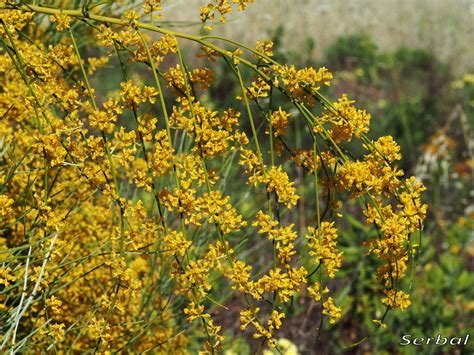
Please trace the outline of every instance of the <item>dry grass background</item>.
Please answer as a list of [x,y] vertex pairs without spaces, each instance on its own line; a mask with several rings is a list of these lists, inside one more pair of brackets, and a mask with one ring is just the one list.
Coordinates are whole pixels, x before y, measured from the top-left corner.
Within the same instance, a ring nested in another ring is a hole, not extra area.
[[[214,34],[221,34],[248,44],[252,43],[257,39],[268,38],[268,31],[274,29],[281,24],[285,26],[282,40],[283,48],[290,50],[299,50],[307,37],[313,38],[316,46],[313,54],[315,59],[321,58],[324,49],[339,36],[362,32],[371,35],[382,50],[391,50],[403,45],[416,48],[425,48],[434,51],[440,59],[448,63],[456,73],[462,72],[473,68],[474,50],[472,43],[474,32],[474,0],[255,0],[246,13],[237,13],[229,17],[229,24],[216,27]],[[198,16],[198,3],[205,4],[206,0],[168,0],[164,5],[165,19],[196,20]],[[196,31],[200,28],[196,26]]]

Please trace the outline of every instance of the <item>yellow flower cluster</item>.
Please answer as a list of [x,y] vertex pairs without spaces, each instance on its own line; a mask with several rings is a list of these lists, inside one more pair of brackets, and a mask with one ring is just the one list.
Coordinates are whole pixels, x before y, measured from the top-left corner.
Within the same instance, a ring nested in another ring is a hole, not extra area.
[[396,291],[392,289],[392,290],[385,291],[386,297],[382,299],[382,303],[383,303],[391,308],[399,308],[403,310],[410,306],[411,303],[409,299],[409,295],[405,293],[402,291]]
[[0,195],[0,216],[5,217],[9,216],[12,212],[12,206],[14,202],[14,200],[5,195]]
[[330,86],[330,81],[333,77],[327,68],[323,67],[317,70],[311,67],[300,69],[296,69],[294,65],[279,66],[275,65],[272,67],[275,78],[274,79],[274,85],[278,85],[281,82],[290,95],[300,100],[310,103],[314,101],[313,95],[317,93],[322,85]]
[[[273,112],[271,118],[273,133],[276,137],[286,135],[288,127],[289,119],[290,115],[289,113],[285,111],[280,107],[278,110]],[[267,129],[266,133],[268,134],[269,132]]]
[[[401,280],[404,276],[408,268],[407,264],[409,256],[410,250],[407,246],[410,242],[410,235],[417,230],[422,223],[426,215],[427,206],[420,202],[420,194],[424,189],[423,185],[411,178],[406,181],[406,185],[399,194],[400,203],[396,207],[396,209],[389,205],[382,205],[379,201],[373,206],[369,205],[366,213],[367,219],[367,223],[374,224],[379,228],[382,234],[382,238],[375,238],[368,242],[369,250],[385,262],[378,270],[379,277],[384,281],[386,286],[392,285],[394,279]],[[397,304],[395,301],[392,306]],[[407,294],[405,298],[410,297]],[[399,303],[400,306],[405,303]]]
[[262,326],[261,323],[256,320],[256,315],[260,310],[260,308],[257,308],[249,310],[241,310],[240,317],[241,329],[245,330],[250,323],[256,328],[256,333],[252,336],[256,339],[263,338],[269,342],[270,346],[275,346],[276,342],[274,338],[274,334],[276,330],[280,329],[282,325],[281,319],[285,318],[285,314],[277,311],[273,310],[267,322],[267,327]]
[[143,5],[144,13],[146,14],[150,14],[161,10],[161,0],[145,0],[144,4]]
[[266,176],[260,179],[260,180],[266,184],[268,193],[275,191],[278,198],[278,202],[285,204],[289,209],[296,205],[299,198],[299,196],[295,194],[294,182],[290,182],[289,178],[286,172],[283,171],[281,166],[278,167],[273,167],[269,170],[267,172]]
[[334,222],[323,221],[320,227],[316,230],[312,227],[307,228],[309,233],[306,237],[308,240],[308,246],[310,250],[309,254],[314,257],[314,261],[317,266],[320,262],[324,266],[325,272],[330,278],[334,278],[336,272],[338,271],[342,264],[342,252],[338,251],[336,247],[337,243],[337,231],[334,227]]
[[71,18],[63,13],[59,13],[51,17],[51,22],[56,23],[58,23],[57,24],[56,28],[58,32],[60,32],[66,29],[69,29],[70,27]]
[[[353,105],[356,101],[348,99],[347,95],[344,94],[338,101],[334,103],[331,109],[327,109],[325,113],[317,119],[322,123],[330,122],[331,126],[328,133],[337,144],[343,141],[350,141],[354,134],[357,138],[361,138],[361,134],[368,132],[371,118],[371,115],[364,110],[357,109]],[[320,131],[320,126],[316,126],[314,130]]]
[[208,157],[216,157],[224,154],[228,149],[230,143],[238,138],[239,132],[234,132],[234,127],[238,125],[238,119],[241,114],[233,109],[229,109],[221,115],[214,111],[203,106],[198,102],[194,102],[191,104],[186,98],[178,99],[179,106],[174,106],[170,121],[172,126],[186,131],[188,135],[194,137],[194,143],[193,152],[198,153],[203,156]]
[[332,297],[328,297],[328,298],[323,304],[323,314],[328,316],[329,317],[329,321],[332,325],[333,324],[341,317],[341,309],[338,307],[334,305]]
[[[238,4],[238,10],[242,11],[246,9],[249,3],[252,3],[256,0],[212,0],[205,6],[200,8],[200,18],[203,23],[209,20],[213,20],[218,12],[220,16],[220,22],[226,22],[226,15],[232,12],[232,8],[231,3]],[[208,28],[212,29],[212,26],[208,26]]]

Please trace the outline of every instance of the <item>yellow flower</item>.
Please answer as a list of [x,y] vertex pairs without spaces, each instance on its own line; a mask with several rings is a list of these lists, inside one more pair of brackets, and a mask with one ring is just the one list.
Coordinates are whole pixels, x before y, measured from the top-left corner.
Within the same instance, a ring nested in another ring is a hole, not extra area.
[[411,303],[409,295],[402,291],[396,291],[392,289],[388,290],[384,290],[386,297],[382,299],[382,303],[386,305],[391,308],[400,308],[402,311],[409,307]]
[[273,47],[273,42],[268,40],[257,40],[256,43],[256,51],[263,54],[268,57],[272,57],[273,55],[272,49]]
[[0,284],[5,285],[3,286],[7,287],[11,284],[12,280],[13,282],[17,279],[15,275],[12,274],[12,269],[3,265],[2,266],[0,269]]
[[186,240],[181,232],[171,231],[164,236],[161,242],[161,250],[167,255],[182,257],[184,256],[189,248],[192,244],[192,242]]
[[196,305],[195,302],[191,302],[188,306],[189,307],[184,308],[184,313],[188,316],[187,319],[190,322],[200,317],[206,318],[210,318],[208,314],[204,314],[204,306],[202,305]]
[[12,207],[14,203],[14,200],[5,195],[0,195],[0,216],[4,217],[9,215],[11,214],[13,210]]
[[320,227],[320,231],[310,226],[308,229],[309,234],[305,237],[308,239],[308,246],[310,249],[309,254],[314,257],[314,264],[317,265],[321,262],[324,267],[325,274],[334,279],[335,274],[341,266],[343,252],[337,250],[337,230],[334,226],[334,222],[322,221]]
[[161,9],[161,0],[145,0],[144,4],[143,5],[144,12],[145,14],[149,14],[156,11],[160,11]]
[[257,307],[253,309],[242,309],[240,312],[240,328],[241,330],[245,330],[250,323],[252,323],[256,322],[255,320],[256,314],[261,310]]
[[[271,118],[271,123],[273,127],[273,133],[276,137],[278,136],[282,136],[286,134],[288,126],[288,119],[291,115],[289,113],[285,111],[280,107],[278,110],[273,112]],[[269,130],[267,129],[266,133],[268,134]]]
[[56,324],[58,323],[47,326],[51,329],[50,330],[48,334],[50,336],[57,342],[61,342],[64,341],[65,337],[65,325],[64,323]]
[[65,14],[61,12],[54,15],[50,18],[52,23],[57,23],[56,27],[57,31],[61,32],[62,31],[70,28],[71,17],[70,17]]
[[290,182],[289,178],[286,172],[283,171],[281,166],[276,167],[272,167],[267,173],[266,177],[263,178],[262,181],[267,184],[267,191],[271,192],[275,191],[278,198],[278,202],[285,204],[289,208],[295,206],[299,198],[294,187],[295,182]]
[[[353,100],[349,100],[346,94],[343,94],[341,98],[336,102],[333,103],[331,109],[326,109],[322,116],[317,119],[321,123],[329,122],[331,126],[329,133],[334,141],[337,143],[344,141],[350,141],[354,134],[358,139],[363,134],[368,132],[371,118],[371,115],[365,110],[357,109],[353,104],[356,102]],[[314,128],[315,132],[319,132],[321,127],[317,124]]]
[[333,324],[341,317],[341,308],[334,305],[332,297],[329,297],[323,304],[323,314],[328,316],[329,317],[329,321],[332,325]]

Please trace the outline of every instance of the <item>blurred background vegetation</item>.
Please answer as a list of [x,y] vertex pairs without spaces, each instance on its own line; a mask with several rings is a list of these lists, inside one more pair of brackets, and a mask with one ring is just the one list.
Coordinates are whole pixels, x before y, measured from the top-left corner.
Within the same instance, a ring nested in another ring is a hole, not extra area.
[[[425,337],[474,335],[474,209],[472,184],[473,180],[474,49],[472,45],[474,4],[471,0],[386,0],[382,1],[312,0],[257,0],[245,14],[233,13],[225,25],[216,24],[214,32],[252,46],[256,39],[273,39],[276,60],[298,66],[326,66],[334,75],[335,79],[327,95],[334,100],[344,92],[357,101],[357,106],[368,110],[373,116],[370,138],[391,134],[402,147],[403,159],[400,165],[406,173],[415,175],[428,186],[424,201],[430,205],[423,235],[416,237],[421,247],[406,287],[412,291],[412,306],[406,311],[391,312],[385,320],[387,327],[376,330],[375,318],[381,318],[384,310],[378,297],[370,296],[378,292],[375,280],[373,260],[364,257],[362,242],[368,240],[374,232],[364,226],[360,208],[355,203],[344,205],[345,223],[339,226],[341,247],[344,252],[345,262],[331,289],[337,290],[336,303],[342,304],[344,314],[341,322],[333,326],[326,325],[317,344],[320,308],[308,298],[295,299],[283,331],[278,335],[293,342],[302,354],[349,353],[474,353],[474,338],[468,348],[444,347],[400,347],[401,336],[405,334]],[[195,0],[164,1],[163,18],[174,20],[168,25],[182,28],[186,32],[199,33],[198,6],[181,6],[203,2]],[[223,63],[215,66],[217,82],[213,84],[205,103],[217,109],[225,109],[241,90]],[[236,329],[227,336],[226,353],[249,353],[257,347],[249,334],[239,335],[237,311],[234,318],[226,311],[218,321],[223,324],[223,329]],[[239,209],[257,209],[259,202],[250,200],[249,189],[243,185]],[[297,146],[301,146],[303,124],[294,118],[291,129]],[[301,227],[312,221],[308,211],[301,207],[297,212]],[[236,180],[229,188],[235,190],[241,183],[237,171],[229,172],[229,181]],[[107,71],[107,83],[114,88],[121,79],[119,72],[115,81]],[[312,196],[314,192],[305,189],[304,181],[298,194]],[[188,59],[193,55],[193,46],[186,48]],[[368,335],[368,339],[355,347],[349,347]],[[240,301],[232,298],[226,301],[227,306]]]

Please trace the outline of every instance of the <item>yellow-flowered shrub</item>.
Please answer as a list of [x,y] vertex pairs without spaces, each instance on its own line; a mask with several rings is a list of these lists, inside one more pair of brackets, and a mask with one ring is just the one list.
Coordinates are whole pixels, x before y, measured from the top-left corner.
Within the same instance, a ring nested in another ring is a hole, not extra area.
[[[367,137],[371,116],[346,95],[331,103],[321,94],[322,86],[329,86],[333,75],[326,68],[297,68],[274,61],[271,41],[257,41],[256,50],[234,43],[222,48],[216,38],[175,31],[160,23],[161,1],[145,1],[142,7],[123,12],[115,6],[71,8],[72,2],[62,2],[60,7],[4,2],[0,4],[0,141],[0,234],[1,268],[0,285],[2,349],[38,351],[88,351],[185,353],[197,346],[215,354],[225,341],[224,331],[210,308],[216,306],[227,311],[225,295],[234,292],[246,304],[239,309],[241,330],[250,329],[254,338],[275,347],[277,331],[285,326],[286,308],[297,294],[308,295],[321,305],[322,313],[333,324],[340,318],[343,311],[330,294],[329,282],[345,264],[335,220],[341,218],[342,201],[358,198],[365,203],[365,220],[377,230],[379,236],[365,241],[367,251],[377,260],[382,304],[403,310],[410,305],[409,294],[399,288],[413,254],[412,233],[421,230],[427,207],[419,201],[423,186],[396,167],[400,148],[389,135],[374,141]],[[217,111],[206,99],[217,76],[212,69],[216,59],[226,63],[240,90],[232,108]],[[252,1],[212,1],[200,11],[204,29],[217,14],[222,22],[233,9],[244,10]],[[229,168],[237,172],[236,182],[250,192],[257,209],[244,208],[232,190],[226,189]],[[312,182],[315,194],[311,201],[302,200],[293,173],[298,167]],[[104,67],[112,66],[122,81],[105,94],[96,73]],[[189,42],[199,43],[202,67],[193,68],[185,62],[182,49]],[[314,217],[302,231],[295,226],[295,205],[306,204]],[[304,145],[295,147],[292,128],[296,119],[306,126]],[[268,239],[268,249],[242,251],[243,242]],[[358,143],[365,152],[361,158],[354,157],[347,142]],[[251,253],[266,259],[266,270],[256,269]],[[271,97],[277,94],[285,99],[287,107],[273,107]],[[146,84],[131,73],[137,67],[147,74]]]

